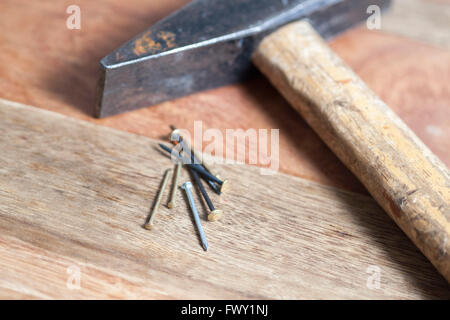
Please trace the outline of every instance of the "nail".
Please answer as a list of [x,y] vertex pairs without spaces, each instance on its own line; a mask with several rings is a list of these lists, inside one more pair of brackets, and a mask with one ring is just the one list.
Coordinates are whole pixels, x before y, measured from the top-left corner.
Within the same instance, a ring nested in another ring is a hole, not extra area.
[[173,131],[169,134],[169,141],[173,142],[177,142],[177,144],[180,136],[181,138],[180,130],[176,127],[174,125],[170,125],[170,129]]
[[178,188],[178,183],[180,172],[182,165],[182,163],[181,162],[177,162],[174,177],[174,179],[171,191],[170,199],[167,207],[171,209],[175,207],[176,203],[176,195]]
[[194,151],[189,143],[185,140],[184,140],[182,136],[179,136],[179,138],[177,141],[182,147],[183,151],[186,152],[186,153],[191,160],[191,163],[196,164],[201,164],[202,162],[194,152]]
[[151,230],[153,225],[153,221],[155,217],[161,201],[163,195],[169,179],[172,169],[168,169],[165,174],[164,179],[162,183],[162,185],[158,193],[155,204],[149,216],[147,221],[144,226],[146,230]]
[[202,175],[208,179],[217,183],[220,185],[223,185],[223,181],[222,181],[216,177],[211,174],[207,171],[200,165],[191,165],[192,168]]
[[[204,169],[214,176],[214,174],[204,166],[204,163],[202,157],[198,157],[195,152],[191,145],[180,137],[179,141],[183,149],[183,150],[187,150],[191,151],[187,153],[191,159],[192,163],[199,165]],[[221,195],[223,187],[217,187],[216,183],[207,178],[205,178],[205,180],[214,191],[216,194]],[[222,185],[224,185],[226,181],[224,181]]]
[[213,181],[206,179],[205,180],[208,184],[213,190],[216,194],[221,195],[221,192],[217,186]]
[[[218,179],[223,181],[223,182],[220,187],[220,192],[225,192],[229,190],[230,190],[230,183],[228,179],[222,180],[220,176],[218,175],[215,176],[218,178]],[[214,175],[213,172],[212,174]]]
[[220,186],[220,192],[225,192],[228,190],[230,190],[230,184],[228,179],[222,180],[221,177],[214,172],[207,163],[203,160],[202,163],[203,167],[211,174],[216,177],[220,180],[224,181],[223,182]]
[[[213,181],[221,185],[223,184],[223,181],[212,175],[205,169],[199,164],[193,164],[188,161],[184,158],[178,154],[175,153],[175,156],[185,164],[190,167],[191,167],[209,180]],[[160,147],[167,152],[171,154],[172,154],[172,149],[162,144],[159,144]]]
[[171,157],[172,159],[172,152],[175,157],[184,164],[188,164],[185,162],[187,162],[179,153],[175,152],[172,151],[174,150],[170,148],[163,144],[159,143],[160,148],[167,152]]
[[192,183],[188,181],[182,185],[182,189],[185,190],[186,194],[188,198],[189,204],[194,217],[195,222],[202,244],[204,250],[208,252],[208,244],[201,224],[198,212],[196,208],[191,190],[192,186]]
[[191,169],[190,170],[194,178],[195,183],[199,186],[201,193],[207,204],[210,211],[208,215],[208,220],[211,221],[215,221],[219,220],[222,216],[222,211],[220,210],[216,210],[212,202],[203,185],[198,175],[198,173]]
[[[194,150],[191,145],[180,136],[180,139],[178,140],[182,147],[182,150],[189,150],[185,153],[187,153],[191,160],[191,163],[198,165],[199,165],[204,169],[214,176],[215,175],[211,173],[211,171],[207,169],[204,165],[202,158],[197,156]],[[205,178],[205,180],[214,191],[216,193],[221,196],[222,190],[227,190],[222,187],[223,185],[227,186],[228,184],[225,180],[219,190],[219,188],[214,182],[207,178]],[[179,129],[174,129],[177,130]]]
[[213,181],[220,185],[223,185],[223,181],[214,176],[204,169],[201,165],[195,164],[188,165],[195,170],[203,176],[209,180]]
[[[194,163],[202,165],[206,171],[208,171],[212,175],[216,177],[220,180],[222,179],[215,173],[204,159],[202,154],[197,153],[189,142],[184,139],[180,134],[180,130],[173,125],[170,125],[170,128],[173,130],[169,137],[169,140],[174,141],[181,144],[184,149],[188,150],[188,155],[194,158]],[[225,179],[220,187],[220,192],[224,192],[230,189],[230,185],[229,180]]]

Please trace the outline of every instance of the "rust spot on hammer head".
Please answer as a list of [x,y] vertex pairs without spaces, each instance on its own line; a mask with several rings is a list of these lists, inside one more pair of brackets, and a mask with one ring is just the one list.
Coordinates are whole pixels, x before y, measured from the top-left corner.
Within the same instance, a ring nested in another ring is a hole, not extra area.
[[[302,19],[307,19],[320,34],[327,39],[358,23],[367,20],[367,6],[376,5],[383,9],[388,7],[390,0],[276,0],[193,0],[183,8],[152,26],[101,60],[102,76],[96,116],[104,117],[156,104],[200,91],[207,90],[247,79],[256,73],[251,58],[254,51],[264,37],[283,25]],[[339,79],[342,85],[348,84],[347,79]]]
[[154,54],[162,51],[166,49],[170,49],[175,47],[175,34],[171,32],[164,31],[160,31],[154,36],[152,36],[152,32],[148,31],[142,35],[139,39],[135,40],[135,43],[133,51],[137,56],[141,56],[147,54]]

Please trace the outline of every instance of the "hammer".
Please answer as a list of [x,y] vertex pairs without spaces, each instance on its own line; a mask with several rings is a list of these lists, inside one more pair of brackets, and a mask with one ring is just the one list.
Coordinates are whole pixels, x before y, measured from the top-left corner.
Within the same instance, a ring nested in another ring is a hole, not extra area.
[[450,283],[450,177],[448,169],[419,139],[386,104],[381,101],[327,45],[325,40],[368,18],[367,10],[370,5],[377,5],[382,11],[389,6],[389,0],[196,0],[139,35],[101,60],[100,97],[96,115],[103,117],[162,102],[196,92],[240,81],[248,77],[256,67],[265,75],[347,167],[355,174],[381,206]]

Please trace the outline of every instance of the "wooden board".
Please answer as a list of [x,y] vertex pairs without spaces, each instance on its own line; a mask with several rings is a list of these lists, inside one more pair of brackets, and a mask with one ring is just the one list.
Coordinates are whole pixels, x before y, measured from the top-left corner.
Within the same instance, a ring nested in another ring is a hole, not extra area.
[[[201,249],[185,201],[179,200],[179,206],[173,210],[162,207],[155,221],[155,230],[149,231],[142,228],[164,171],[173,164],[156,149],[154,140],[75,120],[51,112],[0,100],[0,147],[2,152],[0,166],[0,298],[305,298],[402,299],[425,298],[450,298],[450,291],[446,282],[371,198],[281,174],[262,176],[258,168],[241,165],[231,165],[216,169],[232,181],[232,191],[214,200],[225,213],[222,221],[213,223],[202,220],[211,250],[206,253]],[[371,266],[380,270],[380,289],[367,287]],[[74,269],[80,271],[80,289],[70,289],[67,284]],[[206,213],[197,196],[196,201],[201,212]],[[188,179],[184,171],[181,181]]]
[[[67,0],[63,1],[45,0],[32,2],[25,0],[2,0],[0,4],[0,27],[8,32],[0,33],[0,97],[36,106],[122,130],[154,138],[166,136],[169,122],[192,131],[193,120],[202,120],[205,128],[218,128],[223,131],[227,128],[280,128],[280,168],[282,172],[343,189],[364,193],[364,189],[269,83],[261,76],[249,82],[206,92],[112,118],[96,120],[89,115],[94,104],[99,59],[126,41],[189,0],[170,0],[163,1],[147,0],[96,0]],[[386,101],[446,165],[450,165],[450,119],[448,112],[450,97],[448,86],[450,79],[450,51],[423,43],[383,31],[368,31],[364,26],[343,34],[330,44],[333,48],[382,99]],[[66,25],[66,8],[73,3],[81,7],[82,19],[81,30],[67,30]],[[433,16],[424,14],[419,18],[434,27],[427,32],[434,33],[437,27],[433,22]],[[421,1],[423,9],[429,3],[442,6],[449,6],[448,0]],[[409,36],[415,38],[413,24]],[[417,12],[429,12],[413,6]],[[389,19],[397,22],[399,16]]]

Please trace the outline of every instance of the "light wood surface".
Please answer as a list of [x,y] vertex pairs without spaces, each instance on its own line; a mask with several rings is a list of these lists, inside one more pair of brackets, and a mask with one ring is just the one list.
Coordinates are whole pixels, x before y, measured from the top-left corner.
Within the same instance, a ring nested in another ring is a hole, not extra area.
[[[205,128],[218,128],[223,132],[228,128],[280,128],[280,168],[282,172],[343,189],[364,193],[364,188],[328,149],[302,119],[262,76],[248,82],[209,91],[108,119],[97,120],[92,117],[91,110],[95,103],[95,94],[99,60],[114,49],[188,1],[184,0],[95,0],[42,0],[38,1],[20,0],[2,0],[0,4],[0,29],[9,31],[0,33],[0,97],[36,106],[122,130],[154,138],[164,137],[168,134],[167,125],[172,123],[192,131],[194,120],[202,120]],[[346,33],[331,42],[331,46],[367,84],[378,95],[397,113],[446,165],[450,165],[450,119],[448,112],[450,97],[450,51],[383,31],[369,31],[363,26]],[[67,30],[66,25],[66,8],[72,4],[80,5],[82,17],[81,30]],[[448,6],[448,0],[435,0],[423,2]],[[408,21],[409,30],[414,31],[416,22]],[[430,21],[430,15],[422,15],[420,19]]]
[[436,0],[432,1],[422,0],[394,0],[391,10],[382,18],[382,30],[385,32],[396,34],[416,39],[420,41],[444,48],[450,49],[450,2],[447,0],[442,1]]
[[254,53],[253,60],[258,67],[341,160],[360,180],[376,200],[450,282],[450,174],[444,164],[434,155],[384,102],[379,99],[329,47],[326,43],[307,21],[299,21],[281,28],[264,39]]
[[[172,166],[171,161],[155,149],[156,141],[84,122],[27,106],[0,101],[0,145],[2,152],[0,163],[0,298],[352,298],[363,299],[450,298],[448,284],[371,198],[281,174],[262,176],[257,168],[239,165],[216,168],[233,182],[233,190],[219,198],[212,196],[218,208],[225,210],[221,222],[206,222],[206,210],[196,194],[196,203],[203,214],[202,221],[210,247],[209,253],[204,253],[200,245],[185,201],[180,200],[176,209],[160,208],[152,232],[142,228],[164,171]],[[380,269],[380,288],[367,288],[370,266]],[[69,272],[80,270],[80,289],[68,289]],[[180,183],[188,178],[183,169]],[[163,202],[169,197],[167,190]]]

